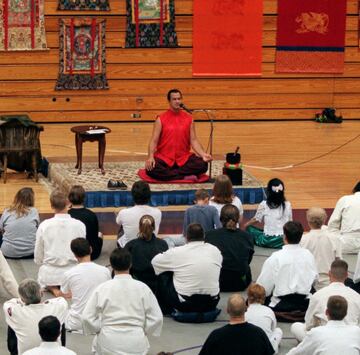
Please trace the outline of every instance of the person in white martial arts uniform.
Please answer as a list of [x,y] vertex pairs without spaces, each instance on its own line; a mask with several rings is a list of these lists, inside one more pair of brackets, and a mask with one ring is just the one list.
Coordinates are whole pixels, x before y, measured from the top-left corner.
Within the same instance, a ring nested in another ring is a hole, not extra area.
[[328,299],[326,313],[328,320],[327,325],[316,327],[309,331],[304,339],[299,345],[288,352],[288,355],[337,355],[341,354],[352,355],[358,355],[360,352],[360,328],[355,325],[347,325],[343,320],[347,313],[347,302],[345,298],[341,296],[332,296]]
[[316,289],[318,290],[330,284],[329,273],[331,263],[337,258],[342,258],[341,249],[341,244],[339,239],[329,233],[328,228],[324,225],[327,218],[326,210],[318,207],[314,207],[307,210],[306,215],[308,224],[311,230],[307,233],[304,233],[299,244],[303,247],[307,249],[314,255],[319,275],[319,279],[316,285]]
[[133,279],[129,274],[129,270],[131,266],[131,255],[126,249],[116,249],[111,253],[110,262],[115,274],[114,279],[105,282],[95,289],[87,303],[82,315],[83,327],[85,334],[96,334],[93,344],[93,353],[100,355],[144,355],[148,353],[149,347],[148,335],[160,336],[163,320],[163,316],[155,296],[147,285],[139,281]]
[[314,257],[307,249],[303,248],[299,245],[303,231],[302,225],[298,222],[289,221],[284,226],[284,245],[282,249],[273,253],[264,263],[260,274],[257,280],[258,284],[262,285],[265,289],[267,297],[271,296],[269,306],[275,311],[306,311],[313,285],[318,277],[316,265]]
[[65,321],[65,326],[67,330],[78,331],[82,332],[82,326],[81,315],[87,302],[95,288],[106,281],[111,280],[111,274],[109,269],[103,266],[97,264],[91,261],[91,248],[89,242],[83,238],[77,238],[71,241],[71,249],[79,263],[69,270],[65,272],[64,280],[60,289],[64,297],[71,297],[72,301],[68,315]]
[[265,332],[269,339],[274,349],[275,353],[277,353],[282,337],[283,333],[281,329],[277,327],[277,323],[275,315],[273,311],[268,307],[264,306],[265,298],[265,289],[261,285],[255,284],[251,284],[247,290],[247,297],[248,307],[244,317],[246,321],[259,327]]
[[306,332],[313,328],[327,323],[327,318],[325,313],[327,301],[330,296],[338,295],[343,297],[347,300],[348,306],[348,310],[347,315],[344,320],[345,324],[349,324],[360,325],[360,295],[349,287],[345,286],[344,283],[348,276],[348,264],[342,260],[335,260],[331,265],[329,273],[330,281],[330,285],[321,289],[311,296],[308,308],[305,315],[305,323],[301,323],[297,322],[292,324],[291,331],[297,339],[298,341],[302,341],[306,334]]
[[7,299],[11,298],[18,297],[18,285],[13,273],[1,251],[0,252],[0,293],[1,297],[3,297]]
[[40,265],[38,276],[38,281],[43,288],[46,288],[56,296],[61,294],[59,288],[64,279],[64,273],[76,264],[77,261],[70,248],[70,244],[72,240],[79,237],[86,238],[86,229],[83,223],[73,218],[67,213],[68,209],[68,203],[66,195],[59,191],[54,191],[50,197],[51,206],[55,213],[54,217],[46,220],[40,224],[36,234],[36,239],[34,255],[34,260],[36,264]]
[[331,216],[328,223],[329,232],[340,238],[342,249],[342,253],[347,254],[357,254],[360,250],[360,217],[359,219],[360,211],[360,180],[355,186],[353,190],[353,194],[344,196],[339,199]]
[[25,352],[23,355],[76,355],[75,352],[64,347],[59,344],[58,339],[61,333],[61,325],[59,321],[56,317],[52,316],[46,316],[39,321],[38,327],[40,336],[42,341],[40,346],[34,348]]
[[19,285],[19,290],[20,299],[15,298],[5,302],[3,306],[6,322],[9,327],[8,334],[8,347],[10,354],[17,354],[17,351],[20,355],[25,351],[31,349],[39,345],[41,341],[38,331],[38,323],[44,316],[52,315],[58,318],[61,324],[63,324],[68,311],[68,305],[65,299],[61,297],[47,300],[41,303],[41,290],[40,286],[35,280],[29,279],[24,279]]

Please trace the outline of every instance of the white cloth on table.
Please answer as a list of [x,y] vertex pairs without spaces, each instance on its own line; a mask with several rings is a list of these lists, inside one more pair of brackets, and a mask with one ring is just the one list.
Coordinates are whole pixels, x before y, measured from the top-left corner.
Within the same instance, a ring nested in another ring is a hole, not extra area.
[[86,238],[86,229],[84,224],[80,221],[73,218],[67,214],[55,214],[55,216],[42,222],[37,230],[34,256],[34,260],[36,264],[40,265],[38,276],[38,281],[42,287],[61,285],[64,277],[64,273],[77,263],[76,259],[70,248],[71,241],[76,238]]
[[92,262],[83,262],[73,267],[64,274],[64,281],[61,286],[61,292],[66,293],[71,292],[72,296],[72,300],[69,312],[65,322],[66,329],[71,330],[76,330],[81,331],[82,329],[81,315],[89,298],[97,286],[111,279],[111,274],[108,268],[104,267]]
[[122,226],[124,234],[120,238],[118,241],[119,246],[123,248],[129,241],[137,238],[139,231],[139,222],[142,216],[149,215],[153,217],[155,221],[155,235],[158,235],[162,214],[160,209],[146,205],[136,205],[129,208],[122,209],[118,214],[116,218],[116,223],[120,226]]
[[62,346],[57,342],[41,342],[40,346],[27,351],[22,355],[75,355],[77,354],[73,351],[68,349]]
[[87,303],[82,315],[83,326],[85,334],[97,334],[93,344],[97,355],[146,355],[150,346],[146,335],[160,336],[163,320],[162,312],[154,295],[148,286],[141,282],[133,279],[129,274],[115,275],[113,280],[107,281],[95,289]]
[[272,295],[270,305],[272,308],[280,301],[279,296],[283,296],[297,293],[298,294],[309,296],[312,286],[318,277],[314,256],[306,249],[302,248],[299,244],[289,244],[283,246],[281,250],[274,252],[264,263],[260,274],[257,280],[257,283],[263,286],[266,292],[266,296]]
[[220,291],[219,286],[219,279],[222,262],[222,255],[218,248],[202,241],[193,241],[185,245],[170,249],[163,253],[156,255],[152,260],[152,264],[157,275],[169,271],[173,272],[173,281],[175,289],[180,295],[190,296],[194,294],[204,294],[213,296],[218,295]]
[[18,350],[20,355],[25,351],[40,345],[41,341],[38,326],[39,321],[46,316],[54,316],[63,324],[68,311],[68,305],[65,299],[61,297],[58,298],[50,299],[38,304],[32,304],[26,305],[19,299],[12,299],[4,303],[3,307],[5,316],[6,323],[13,329],[16,334],[18,343]]

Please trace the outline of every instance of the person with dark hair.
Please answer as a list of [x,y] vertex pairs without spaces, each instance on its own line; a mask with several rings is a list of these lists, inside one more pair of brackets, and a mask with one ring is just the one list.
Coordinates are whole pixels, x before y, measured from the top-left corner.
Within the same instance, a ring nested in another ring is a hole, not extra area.
[[188,226],[186,237],[187,241],[186,245],[170,249],[163,253],[157,255],[153,258],[152,263],[156,275],[160,275],[159,285],[160,299],[160,304],[164,312],[171,313],[175,309],[181,312],[205,312],[215,310],[217,304],[220,298],[219,293],[219,278],[222,261],[222,257],[220,251],[212,245],[204,242],[204,232],[201,225],[195,223]]
[[168,246],[166,242],[156,237],[155,233],[155,221],[153,217],[149,215],[143,215],[139,222],[139,227],[138,238],[130,241],[126,244],[125,248],[129,251],[132,256],[132,264],[130,269],[130,273],[133,278],[143,282],[148,285],[156,296],[158,293],[158,278],[155,274],[151,261],[154,256],[167,250]]
[[328,321],[325,313],[327,301],[330,296],[338,295],[344,297],[347,301],[349,311],[344,321],[347,324],[360,325],[360,295],[349,287],[345,286],[345,281],[348,277],[348,264],[343,260],[339,259],[332,262],[329,273],[330,285],[329,285],[314,293],[310,299],[309,306],[305,315],[305,323],[294,323],[291,328],[291,331],[297,339],[299,341],[303,340],[307,331],[320,325],[325,325]]
[[335,295],[328,298],[326,309],[326,316],[328,320],[326,325],[317,327],[309,331],[301,343],[295,348],[291,349],[288,355],[311,355],[316,354],[337,355],[341,354],[352,355],[358,355],[360,352],[360,328],[356,325],[348,325],[343,321],[348,312],[348,301],[342,296]]
[[96,334],[93,344],[94,349],[97,354],[147,354],[149,349],[148,335],[159,336],[161,332],[163,317],[157,301],[153,293],[147,285],[137,280],[134,280],[129,274],[129,270],[131,266],[131,255],[126,249],[115,249],[110,256],[110,262],[115,274],[114,279],[107,281],[96,288],[90,297],[86,305],[82,315],[83,327],[85,334]]
[[308,306],[310,296],[312,288],[318,277],[314,256],[306,249],[302,248],[299,244],[303,231],[302,223],[289,221],[283,226],[284,236],[284,244],[283,249],[275,252],[265,260],[260,274],[256,283],[261,285],[265,288],[266,296],[271,299],[269,305],[275,312],[289,312],[296,311],[305,312]]
[[[12,299],[4,303],[3,308],[6,322],[9,327],[8,332],[8,349],[11,355],[23,354],[27,350],[31,349],[39,345],[41,341],[40,337],[37,331],[39,321],[44,317],[50,315],[57,317],[62,325],[63,324],[68,310],[68,305],[65,299],[61,297],[50,299],[42,302],[42,294],[40,286],[35,280],[29,279],[24,279],[19,285],[18,290],[20,297]],[[65,331],[61,339],[64,346],[65,344]]]
[[61,324],[57,318],[51,315],[45,317],[40,320],[38,324],[39,334],[42,340],[41,345],[25,352],[23,355],[76,355],[76,353],[60,345],[58,341],[61,334]]
[[85,238],[86,234],[86,229],[84,224],[80,221],[71,217],[68,213],[68,201],[66,195],[60,191],[56,190],[50,194],[50,202],[51,206],[54,211],[54,217],[43,221],[39,226],[36,236],[36,240],[34,254],[34,260],[36,264],[40,266],[38,274],[38,281],[42,288],[46,288],[56,296],[61,294],[59,287],[63,282],[65,272],[74,266],[77,261],[70,248],[71,241],[76,238]]
[[225,292],[241,291],[245,290],[252,280],[250,265],[254,252],[254,244],[253,237],[249,234],[236,227],[239,219],[239,211],[237,207],[231,204],[226,204],[221,211],[220,220],[224,228],[222,228],[206,232],[206,242],[216,246],[221,252],[223,260],[220,276],[220,291]]
[[83,222],[86,228],[86,238],[90,244],[92,250],[91,255],[91,260],[95,260],[100,256],[103,244],[103,239],[100,237],[101,233],[99,235],[99,224],[97,216],[94,212],[89,209],[85,208],[85,191],[83,187],[79,185],[73,185],[69,193],[68,198],[71,204],[71,208],[67,211],[71,216],[71,217]]
[[276,353],[277,353],[283,334],[282,330],[276,327],[277,323],[275,315],[273,311],[268,307],[264,306],[265,298],[265,289],[261,285],[255,284],[251,284],[247,290],[247,297],[248,307],[245,314],[245,319],[246,321],[259,327],[266,333]]
[[265,332],[259,327],[250,323],[245,320],[246,302],[240,294],[233,294],[228,298],[227,308],[227,312],[230,318],[229,323],[223,327],[212,331],[206,340],[199,354],[200,355],[220,355],[218,354],[235,355],[244,354],[269,355],[274,354],[274,350]]
[[89,242],[83,238],[77,238],[72,240],[70,246],[73,253],[78,262],[78,264],[69,270],[65,272],[64,279],[60,289],[63,297],[70,298],[72,299],[70,309],[65,321],[65,326],[67,330],[82,332],[81,314],[89,298],[96,287],[101,284],[111,279],[111,274],[108,268],[99,265],[91,261],[91,248]]
[[[195,126],[191,115],[182,108],[182,93],[177,89],[173,89],[168,92],[167,97],[169,104],[169,109],[158,117],[155,122],[152,136],[149,143],[148,152],[148,159],[146,160],[145,167],[149,176],[158,180],[179,180],[186,179],[196,182],[199,175],[204,174],[208,168],[208,162],[212,160],[211,155],[205,152],[196,135]],[[190,147],[193,149],[194,153],[190,152]]]
[[339,199],[331,216],[328,223],[329,232],[340,239],[343,254],[355,254],[360,252],[360,180],[355,186],[353,190],[353,194],[344,196]]
[[153,217],[155,222],[155,235],[158,235],[162,214],[159,208],[149,206],[151,195],[150,187],[148,183],[140,180],[134,183],[131,190],[132,196],[135,206],[123,209],[119,212],[116,218],[116,223],[120,226],[121,230],[119,234],[121,236],[118,240],[119,246],[123,248],[130,241],[137,238],[140,218],[145,215],[149,215]]
[[34,193],[32,188],[26,187],[21,189],[16,193],[12,205],[4,210],[0,219],[0,236],[0,244],[3,255],[8,258],[21,259],[28,259],[33,258],[36,238],[36,232],[40,222],[38,211],[34,206]]
[[266,199],[260,203],[256,212],[255,216],[246,223],[245,227],[248,232],[254,236],[255,244],[262,247],[275,248],[280,249],[283,245],[283,227],[285,223],[292,220],[292,210],[290,202],[285,199],[285,188],[284,184],[280,179],[274,178],[268,182],[266,193]]

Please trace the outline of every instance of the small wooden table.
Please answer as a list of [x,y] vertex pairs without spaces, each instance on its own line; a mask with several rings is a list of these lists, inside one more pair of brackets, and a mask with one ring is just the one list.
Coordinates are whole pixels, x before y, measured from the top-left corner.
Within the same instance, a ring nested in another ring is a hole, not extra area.
[[77,157],[77,162],[75,168],[78,168],[78,174],[81,174],[82,170],[82,146],[84,142],[98,142],[98,165],[101,170],[101,172],[104,176],[105,172],[103,165],[105,153],[106,144],[106,140],[105,135],[111,131],[108,127],[97,125],[82,125],[72,127],[71,130],[75,135],[75,142]]

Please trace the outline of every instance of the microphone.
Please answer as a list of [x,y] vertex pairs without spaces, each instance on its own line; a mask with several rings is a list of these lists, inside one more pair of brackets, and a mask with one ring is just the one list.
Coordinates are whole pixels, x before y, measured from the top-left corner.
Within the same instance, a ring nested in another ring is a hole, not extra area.
[[185,104],[181,103],[180,106],[181,108],[190,114],[194,113],[192,112],[194,111],[190,109],[185,106]]

